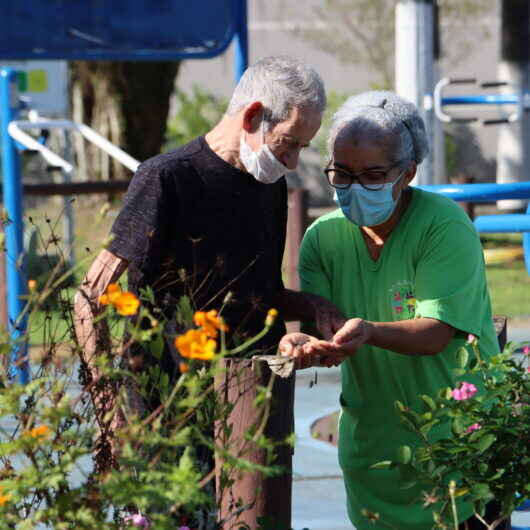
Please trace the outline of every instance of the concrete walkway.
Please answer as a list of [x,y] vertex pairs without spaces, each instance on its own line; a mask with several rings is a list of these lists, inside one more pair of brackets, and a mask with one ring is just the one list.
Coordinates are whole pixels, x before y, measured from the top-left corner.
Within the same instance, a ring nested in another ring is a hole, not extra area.
[[[316,420],[339,409],[340,375],[340,368],[317,368],[297,372],[295,400],[295,426],[297,438],[294,457],[293,506],[293,530],[350,530],[354,528],[349,521],[346,510],[346,500],[341,471],[338,465],[337,449],[329,444],[311,437],[310,426]],[[511,519],[515,529],[530,530],[530,512],[516,512]],[[517,328],[511,329],[508,321],[508,340],[519,342],[530,340],[530,328]],[[317,384],[310,385],[317,373]]]

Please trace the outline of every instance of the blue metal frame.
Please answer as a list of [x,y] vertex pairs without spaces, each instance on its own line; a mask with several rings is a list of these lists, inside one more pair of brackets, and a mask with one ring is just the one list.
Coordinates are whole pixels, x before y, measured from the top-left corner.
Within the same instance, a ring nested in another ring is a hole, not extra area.
[[[530,181],[520,183],[494,184],[473,184],[451,185],[421,186],[425,190],[442,194],[457,201],[482,202],[493,202],[504,199],[530,199]],[[477,217],[474,222],[478,231],[484,233],[523,233],[523,245],[526,269],[530,276],[530,202],[525,214],[505,214],[482,216]]]
[[237,11],[237,18],[236,31],[234,37],[236,47],[235,54],[235,68],[234,75],[236,84],[238,83],[241,77],[248,66],[248,40],[247,7],[247,0],[239,0],[239,8]]
[[29,366],[27,360],[27,339],[26,334],[27,320],[25,316],[20,318],[26,302],[20,297],[26,295],[26,282],[23,264],[24,258],[23,245],[22,190],[20,162],[15,143],[8,133],[8,126],[10,122],[16,119],[18,102],[17,85],[17,74],[14,70],[7,68],[0,70],[0,118],[2,146],[3,192],[5,209],[9,221],[5,227],[6,256],[7,301],[8,309],[8,326],[13,343],[13,349],[11,355],[11,362],[10,375],[16,377],[20,383],[27,383],[29,379]]
[[515,94],[491,94],[489,95],[478,95],[456,96],[446,97],[442,98],[442,105],[492,105],[517,104],[519,101],[519,96]]

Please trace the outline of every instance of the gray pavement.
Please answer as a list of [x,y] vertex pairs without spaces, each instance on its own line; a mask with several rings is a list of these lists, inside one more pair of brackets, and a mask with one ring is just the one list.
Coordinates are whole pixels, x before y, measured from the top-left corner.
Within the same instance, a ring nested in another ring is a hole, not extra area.
[[[311,437],[310,426],[316,420],[339,409],[340,370],[336,368],[317,368],[298,372],[296,380],[295,405],[295,418],[296,442],[293,466],[294,479],[293,484],[293,529],[298,530],[305,528],[312,530],[350,530],[354,528],[349,521],[346,510],[346,498],[337,457],[337,449],[329,444]],[[530,340],[530,326],[511,327],[508,321],[508,340],[518,342]],[[513,530],[530,530],[530,512],[516,512],[512,518]],[[317,372],[317,385],[309,385],[315,376]]]

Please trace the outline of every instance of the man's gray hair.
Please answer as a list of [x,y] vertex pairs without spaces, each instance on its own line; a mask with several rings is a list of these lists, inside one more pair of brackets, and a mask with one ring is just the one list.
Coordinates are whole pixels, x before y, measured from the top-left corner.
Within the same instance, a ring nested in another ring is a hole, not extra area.
[[390,155],[394,162],[401,161],[406,162],[415,161],[418,165],[424,160],[429,150],[428,141],[424,122],[414,104],[390,91],[370,91],[349,98],[338,110],[333,117],[328,140],[328,149],[331,158],[335,141],[340,131],[346,128],[345,133],[376,143],[387,144],[389,136],[399,141],[393,142],[393,151]]
[[322,113],[326,105],[326,98],[324,86],[320,75],[313,69],[293,58],[285,56],[264,57],[246,70],[235,89],[226,112],[229,115],[235,115],[250,103],[258,101],[264,105],[264,120],[269,124],[277,123],[287,119],[290,111],[293,107],[308,107],[313,108]]

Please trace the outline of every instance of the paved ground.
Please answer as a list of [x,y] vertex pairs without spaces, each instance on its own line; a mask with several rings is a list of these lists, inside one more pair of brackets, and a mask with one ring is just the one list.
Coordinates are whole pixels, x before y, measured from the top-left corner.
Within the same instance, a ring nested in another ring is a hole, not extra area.
[[[348,519],[345,506],[345,494],[341,477],[341,472],[337,462],[337,449],[329,444],[312,438],[310,434],[310,426],[315,420],[337,410],[340,383],[339,368],[320,368],[298,372],[296,381],[295,418],[297,439],[294,460],[293,507],[293,530],[301,530],[305,528],[312,530],[349,530],[353,528]],[[517,512],[512,518],[513,529],[530,530],[530,512]],[[508,340],[519,342],[530,339],[530,328],[511,329],[508,323]],[[317,384],[310,385],[317,372]]]

